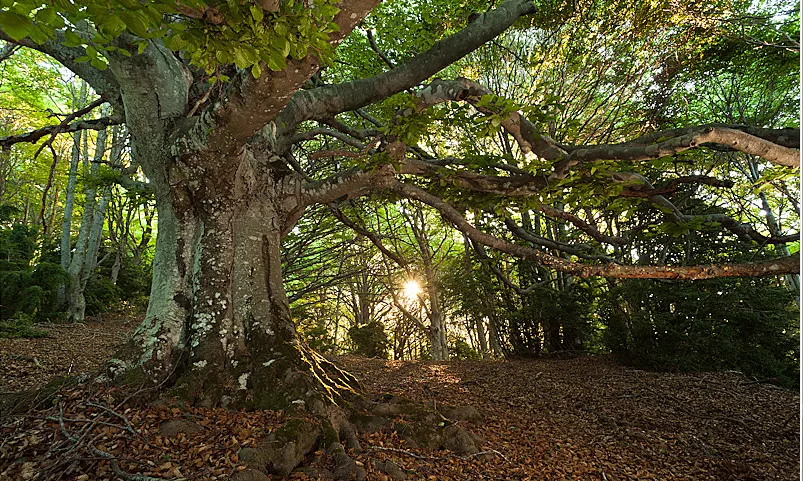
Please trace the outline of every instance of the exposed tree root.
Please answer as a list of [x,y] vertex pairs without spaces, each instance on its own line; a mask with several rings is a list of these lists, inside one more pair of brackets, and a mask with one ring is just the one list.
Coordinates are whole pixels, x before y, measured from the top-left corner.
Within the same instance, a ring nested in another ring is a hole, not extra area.
[[[415,403],[399,397],[384,395],[372,399],[361,393],[357,379],[325,358],[302,347],[298,352],[303,356],[305,369],[289,368],[273,387],[285,390],[284,397],[297,400],[284,411],[290,416],[280,427],[254,444],[238,449],[239,460],[248,467],[234,474],[234,481],[261,481],[268,479],[267,474],[285,476],[315,458],[325,457],[325,468],[316,467],[315,476],[344,481],[365,479],[367,470],[350,456],[363,451],[357,434],[379,432],[395,432],[409,447],[436,450],[446,449],[460,456],[482,455],[477,446],[483,441],[462,427],[463,422],[479,423],[483,418],[474,408]],[[116,407],[95,402],[96,394],[88,394],[110,384],[96,383],[86,391],[90,398],[81,402],[98,413],[92,420],[77,419],[63,414],[53,403],[65,382],[59,381],[38,390],[9,397],[1,406],[6,413],[29,411],[32,404],[39,404],[39,410],[49,410],[47,420],[58,423],[63,442],[78,458],[50,453],[51,468],[80,461],[82,454],[107,461],[115,474],[122,479],[143,480],[152,478],[123,470],[112,455],[87,441],[95,428],[110,428],[141,438],[140,434],[119,410],[131,400],[181,409],[187,399],[163,397],[152,401],[159,389],[111,389]],[[160,427],[161,435],[168,438],[180,435],[192,435],[203,428],[190,421],[179,419],[165,422]],[[403,479],[404,475],[395,465],[378,462],[376,468],[389,474],[394,479]],[[80,427],[77,436],[71,426]],[[250,396],[258,397],[260,393],[251,391]],[[73,379],[70,385],[80,384]]]
[[[325,417],[295,418],[288,421],[277,431],[269,435],[255,447],[243,448],[239,453],[240,458],[253,471],[287,476],[315,451],[323,451],[331,460],[334,467],[327,475],[336,480],[363,480],[366,475],[365,469],[354,461],[347,452],[363,452],[356,433],[395,432],[406,441],[408,446],[435,450],[448,449],[457,455],[476,456],[492,453],[479,451],[478,446],[483,440],[460,426],[461,422],[481,422],[481,417],[475,409],[469,407],[427,406],[394,396],[385,396],[373,401],[357,396],[347,407],[330,406]],[[241,475],[243,480],[254,479],[251,472]],[[393,467],[384,465],[380,468],[396,472]]]

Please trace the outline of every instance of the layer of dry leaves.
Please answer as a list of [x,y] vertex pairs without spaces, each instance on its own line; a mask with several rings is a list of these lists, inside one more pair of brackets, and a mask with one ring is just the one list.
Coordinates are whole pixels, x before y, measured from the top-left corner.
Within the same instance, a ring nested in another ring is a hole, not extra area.
[[[485,438],[482,456],[459,457],[450,453],[411,449],[394,434],[361,435],[364,453],[351,453],[366,469],[370,480],[390,479],[374,467],[373,460],[393,460],[405,471],[408,480],[510,480],[581,479],[598,480],[701,479],[720,480],[799,479],[799,393],[754,382],[737,373],[672,374],[643,372],[618,366],[606,357],[553,360],[470,362],[395,362],[342,356],[340,363],[359,376],[370,396],[391,393],[434,404],[473,405],[485,416],[485,424],[467,427]],[[270,412],[251,413],[201,408],[179,409],[156,405],[135,408],[107,386],[94,385],[62,390],[53,408],[30,411],[27,416],[0,420],[0,481],[34,479],[37,473],[51,474],[51,479],[84,480],[126,479],[129,472],[160,479],[226,479],[244,467],[235,453],[282,424],[282,414]],[[0,340],[0,392],[40,385],[54,375],[91,369],[107,358],[137,322],[120,317],[78,326],[53,327],[52,338],[36,340]],[[318,479],[327,474],[329,460],[318,451],[291,479]],[[197,433],[166,437],[159,430],[165,420],[188,420],[202,427]]]

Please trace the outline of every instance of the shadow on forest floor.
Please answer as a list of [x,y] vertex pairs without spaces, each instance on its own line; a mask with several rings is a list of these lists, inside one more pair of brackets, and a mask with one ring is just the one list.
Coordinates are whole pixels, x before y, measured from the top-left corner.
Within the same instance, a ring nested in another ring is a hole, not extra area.
[[[755,383],[734,372],[685,374],[651,373],[618,366],[605,356],[560,360],[417,362],[386,361],[346,356],[337,359],[360,378],[370,397],[390,393],[433,405],[470,405],[486,418],[483,424],[466,426],[484,438],[484,456],[464,456],[413,449],[393,434],[365,434],[360,439],[364,452],[352,455],[367,469],[369,481],[391,479],[376,469],[374,461],[394,460],[409,480],[496,480],[587,479],[591,480],[702,479],[720,480],[799,479],[799,393],[769,385]],[[121,470],[166,479],[227,479],[244,466],[235,453],[282,423],[281,413],[246,413],[216,409],[118,406],[108,393],[73,390],[64,392],[62,417],[73,419],[67,427],[76,430],[106,412],[108,425],[99,425],[91,447],[73,451],[63,479],[91,480],[116,479],[108,462],[100,460],[95,448],[117,457]],[[50,377],[92,370],[108,357],[137,323],[129,318],[110,316],[102,322],[90,322],[81,326],[55,326],[49,339],[0,339],[0,393],[44,384]],[[42,413],[22,418],[0,420],[0,481],[34,478],[37,471],[56,467],[46,453],[65,441],[64,430]],[[321,479],[314,473],[326,473],[325,457],[312,455],[306,469],[293,473],[290,479]],[[172,418],[192,421],[198,432],[166,435],[163,424]],[[129,430],[111,408],[132,424]]]

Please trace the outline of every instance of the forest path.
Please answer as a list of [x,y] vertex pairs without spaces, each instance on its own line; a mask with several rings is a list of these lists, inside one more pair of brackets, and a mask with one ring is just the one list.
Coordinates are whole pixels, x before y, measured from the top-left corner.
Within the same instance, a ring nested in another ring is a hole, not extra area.
[[[364,434],[360,438],[364,453],[353,456],[365,465],[369,480],[391,479],[374,467],[373,460],[393,460],[411,480],[507,480],[578,479],[601,480],[694,479],[729,480],[799,479],[799,393],[770,385],[755,383],[734,372],[683,374],[645,372],[616,365],[608,355],[564,360],[468,361],[389,361],[342,356],[337,359],[360,378],[369,396],[378,397],[387,392],[432,405],[470,405],[485,417],[485,423],[465,426],[485,439],[485,456],[460,457],[447,452],[434,452],[410,448],[394,434]],[[148,442],[117,442],[126,435],[109,432],[105,446],[121,459],[161,460],[156,463],[132,462],[123,468],[153,476],[223,479],[242,468],[235,451],[282,422],[279,413],[249,413],[192,408],[182,414],[167,408],[144,407],[124,411]],[[80,326],[61,325],[48,329],[52,337],[40,339],[0,339],[0,392],[18,390],[42,384],[54,375],[75,374],[95,368],[108,358],[137,323],[130,317],[109,315],[102,321],[94,320]],[[0,479],[17,479],[48,461],[15,463],[23,454],[33,461],[47,443],[59,441],[58,430],[41,421],[30,420],[28,425],[0,423],[0,445]],[[197,418],[204,431],[170,440],[160,435],[160,423],[173,418]],[[312,457],[307,470],[294,473],[290,479],[320,479],[327,461]],[[87,479],[114,479],[104,463],[93,462],[73,474],[88,473]],[[86,404],[72,405],[76,418],[92,411],[80,411]]]
[[460,460],[429,462],[396,452],[393,457],[401,465],[421,473],[430,468],[437,479],[584,479],[631,480],[705,479],[718,480],[799,479],[799,393],[771,385],[754,383],[739,373],[659,373],[634,370],[615,364],[609,355],[562,360],[411,362],[371,360],[343,356],[340,361],[360,378],[369,392],[388,392],[426,402],[475,406],[485,417],[485,423],[472,430],[485,438],[486,443],[479,449],[500,451],[505,457],[483,462]]

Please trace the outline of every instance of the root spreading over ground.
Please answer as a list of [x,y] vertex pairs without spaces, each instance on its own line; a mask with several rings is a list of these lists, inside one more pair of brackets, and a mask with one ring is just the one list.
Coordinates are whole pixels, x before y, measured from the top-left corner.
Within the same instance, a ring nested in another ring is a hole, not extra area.
[[[261,480],[282,478],[276,473],[288,467],[265,467],[265,443],[293,431],[295,445],[275,444],[286,457],[276,456],[266,462],[301,462],[289,475],[289,479],[332,479],[345,476],[374,480],[516,480],[571,479],[608,480],[689,479],[732,480],[797,479],[799,467],[799,393],[750,380],[738,373],[675,374],[642,372],[619,366],[606,356],[573,359],[475,362],[402,362],[343,357],[337,360],[360,379],[366,390],[362,414],[353,415],[350,424],[358,429],[353,439],[340,435],[344,445],[328,442],[315,426],[316,420],[274,412],[245,412],[174,405],[168,402],[134,404],[122,391],[100,384],[66,385],[44,402],[26,409],[25,415],[0,418],[0,481],[44,479],[96,480],[207,479]],[[42,385],[55,375],[75,374],[95,368],[114,351],[136,322],[119,317],[77,326],[51,328],[52,337],[34,340],[0,339],[0,391],[16,391]],[[425,422],[436,429],[420,429]]]

